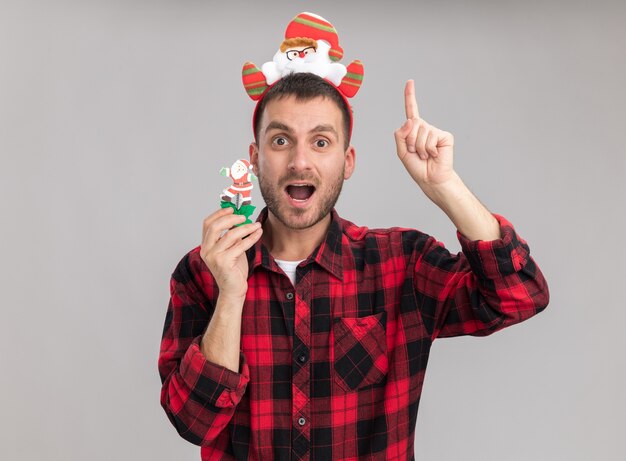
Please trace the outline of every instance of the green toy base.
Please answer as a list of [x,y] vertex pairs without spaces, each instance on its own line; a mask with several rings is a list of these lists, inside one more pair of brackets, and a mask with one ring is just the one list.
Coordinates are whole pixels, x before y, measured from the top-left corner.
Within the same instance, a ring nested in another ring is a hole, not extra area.
[[234,209],[234,214],[238,215],[242,215],[246,217],[246,221],[242,223],[237,225],[238,226],[245,224],[249,224],[253,222],[249,218],[252,214],[256,208],[254,205],[242,205],[238,210],[233,203],[229,202],[221,201],[220,205],[222,209],[223,208],[227,208],[229,207]]

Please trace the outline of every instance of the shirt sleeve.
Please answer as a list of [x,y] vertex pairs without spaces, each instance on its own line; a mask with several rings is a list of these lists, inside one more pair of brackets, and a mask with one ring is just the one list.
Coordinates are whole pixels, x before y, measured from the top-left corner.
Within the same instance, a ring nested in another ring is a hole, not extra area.
[[222,445],[226,442],[228,435],[224,430],[230,421],[237,405],[244,395],[249,379],[249,369],[244,355],[240,354],[240,364],[239,373],[206,360],[200,348],[200,341],[208,323],[213,310],[210,293],[215,288],[212,283],[207,284],[207,274],[204,274],[199,262],[192,252],[184,258],[173,273],[170,285],[171,296],[168,307],[159,355],[158,366],[162,383],[161,396],[161,403],[168,417],[181,436],[194,444],[203,446]]
[[545,309],[549,300],[548,286],[542,273],[531,256],[528,245],[516,232],[511,223],[501,216],[494,215],[500,224],[501,238],[493,241],[471,241],[457,232],[463,253],[453,255],[442,244],[429,236],[416,261],[414,279],[417,301],[422,319],[432,338],[465,335],[484,336],[527,319]]

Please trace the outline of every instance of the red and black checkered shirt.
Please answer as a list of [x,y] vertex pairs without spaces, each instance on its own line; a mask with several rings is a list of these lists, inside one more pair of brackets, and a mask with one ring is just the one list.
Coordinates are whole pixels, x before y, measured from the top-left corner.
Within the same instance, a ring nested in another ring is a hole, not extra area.
[[[396,228],[380,230],[359,227],[341,218],[333,210],[330,228],[322,244],[297,267],[295,288],[260,241],[248,253],[250,271],[247,296],[243,309],[240,366],[239,373],[207,361],[198,347],[216,304],[218,287],[196,248],[184,257],[171,276],[171,298],[165,322],[158,366],[163,384],[161,402],[168,416],[182,437],[201,446],[202,460],[409,460],[414,458],[414,434],[419,401],[430,349],[434,338],[461,335],[486,335],[526,319],[541,311],[548,304],[548,289],[541,272],[529,254],[529,248],[504,218],[498,216],[502,238],[494,241],[470,241],[458,234],[463,253],[452,254],[433,238],[416,230]],[[258,219],[266,219],[266,210]]]

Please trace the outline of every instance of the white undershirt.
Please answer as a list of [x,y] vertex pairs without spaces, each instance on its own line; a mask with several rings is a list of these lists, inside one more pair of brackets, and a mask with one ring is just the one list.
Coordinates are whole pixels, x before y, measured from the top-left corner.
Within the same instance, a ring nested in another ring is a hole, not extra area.
[[299,263],[305,260],[294,261],[290,261],[282,260],[274,259],[278,265],[285,273],[289,278],[294,286],[295,288],[296,280],[296,269]]

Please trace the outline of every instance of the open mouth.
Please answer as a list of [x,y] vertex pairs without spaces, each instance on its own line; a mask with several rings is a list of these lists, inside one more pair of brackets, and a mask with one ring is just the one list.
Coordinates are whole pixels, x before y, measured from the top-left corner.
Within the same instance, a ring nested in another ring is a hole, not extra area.
[[289,184],[285,189],[290,198],[297,202],[305,202],[313,195],[315,191],[315,187],[310,184]]

